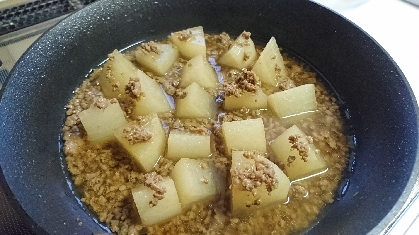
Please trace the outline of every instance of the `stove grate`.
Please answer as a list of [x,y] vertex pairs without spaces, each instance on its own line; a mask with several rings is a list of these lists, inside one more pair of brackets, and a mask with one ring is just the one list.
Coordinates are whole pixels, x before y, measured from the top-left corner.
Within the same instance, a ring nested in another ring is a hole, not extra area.
[[4,9],[0,9],[0,36],[28,27],[32,26],[39,23],[70,13],[79,9],[95,1],[96,0],[38,0],[36,1],[30,2],[9,8]]

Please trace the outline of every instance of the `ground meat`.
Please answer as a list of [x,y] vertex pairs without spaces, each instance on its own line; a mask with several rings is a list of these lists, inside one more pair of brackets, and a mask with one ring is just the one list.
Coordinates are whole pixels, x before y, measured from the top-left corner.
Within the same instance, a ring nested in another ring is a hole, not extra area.
[[139,48],[143,53],[148,54],[146,53],[151,53],[160,54],[161,52],[158,48],[156,42],[152,41],[149,42],[145,43],[142,43]]
[[179,57],[179,60],[175,62],[171,70],[168,71],[165,76],[157,76],[152,73],[148,72],[147,71],[147,75],[151,77],[161,84],[163,89],[168,95],[175,96],[176,92],[179,92],[180,88],[178,88],[180,82],[181,76],[181,71],[183,67],[184,67],[188,60],[183,59]]
[[132,123],[134,124],[128,126],[123,129],[123,132],[122,137],[126,139],[129,143],[129,144],[133,145],[135,144],[149,141],[152,137],[152,133],[150,133],[147,129],[140,125],[136,123]]
[[114,92],[118,90],[120,86],[120,83],[118,82],[113,83],[111,85],[113,93]]
[[279,85],[280,89],[285,90],[286,90],[296,87],[296,86],[292,80],[287,78],[279,82]]
[[161,116],[161,117],[164,123],[171,129],[183,130],[186,131],[203,135],[210,135],[215,124],[215,121],[210,119],[197,118],[193,119],[186,119],[188,118],[181,119],[174,117],[173,114],[167,114],[163,116]]
[[157,174],[158,174],[165,177],[169,175],[174,166],[174,162],[171,160],[166,158],[162,158],[157,164],[157,166],[155,166],[155,170]]
[[296,157],[294,156],[288,156],[287,161],[287,165],[290,166],[290,164],[296,160]]
[[255,165],[245,165],[245,167],[237,168],[232,168],[230,171],[232,179],[232,185],[243,187],[242,188],[247,191],[251,191],[255,195],[256,191],[254,190],[259,187],[264,183],[266,185],[266,189],[270,192],[278,187],[278,182],[273,168],[270,161],[265,158],[262,154],[255,151],[245,151],[243,155],[247,158],[254,160]]
[[251,33],[249,32],[244,31],[241,35],[245,41],[243,42],[241,42],[237,45],[240,46],[249,46],[250,44],[248,40],[250,39]]
[[291,193],[296,197],[300,198],[308,196],[308,192],[309,193],[305,187],[301,185],[295,183],[289,188],[291,189]]
[[137,78],[130,78],[128,83],[125,88],[125,93],[130,97],[137,100],[142,96],[144,96],[144,92],[141,91],[141,84],[139,79]]
[[207,55],[212,57],[216,60],[222,53],[226,51],[232,46],[233,42],[233,41],[227,33],[223,32],[224,33],[211,35],[207,34],[205,36],[205,40],[207,47]]
[[[306,162],[308,161],[308,153],[309,149],[308,145],[304,142],[299,141],[302,136],[300,135],[290,135],[288,139],[291,144],[291,149],[293,149],[297,150],[303,161]],[[288,159],[292,158],[293,159],[292,161],[288,161],[288,164],[292,163],[295,159],[295,156],[290,156]],[[311,140],[312,143],[312,139],[311,137],[307,138]]]
[[[119,82],[115,82],[116,79],[115,78],[112,73],[112,69],[111,66],[106,66],[103,68],[105,71],[105,75],[108,82],[111,83],[112,89],[114,91],[118,90],[120,85]],[[109,61],[113,61],[115,58],[116,57],[112,54],[108,54],[108,59]]]
[[[333,201],[333,196],[346,166],[348,147],[337,99],[316,79],[316,75],[308,66],[297,61],[285,53],[282,54],[289,78],[280,83],[280,90],[309,83],[315,84],[318,111],[309,117],[295,122],[306,135],[312,136],[312,140],[307,139],[308,143],[315,143],[317,151],[322,153],[329,167],[327,172],[291,185],[289,200],[286,204],[273,205],[267,208],[244,217],[233,217],[229,211],[231,200],[231,190],[224,186],[230,184],[231,157],[227,156],[223,137],[220,127],[224,121],[242,120],[252,118],[262,118],[265,126],[265,136],[268,143],[284,132],[290,126],[286,121],[278,119],[268,110],[254,110],[245,108],[227,112],[220,107],[218,120],[200,119],[178,119],[174,113],[159,114],[167,135],[172,128],[202,134],[211,135],[211,155],[200,168],[213,167],[225,188],[217,198],[212,201],[194,204],[190,209],[162,224],[150,226],[143,226],[131,198],[131,189],[146,184],[146,177],[150,186],[154,176],[146,175],[118,144],[110,142],[99,147],[88,142],[87,137],[78,117],[78,113],[90,107],[98,97],[103,97],[97,81],[98,74],[103,73],[101,69],[94,70],[93,74],[77,88],[65,111],[67,116],[63,130],[65,159],[75,187],[80,194],[81,202],[93,210],[98,220],[106,225],[116,234],[269,234],[293,234],[310,226],[325,205]],[[175,95],[178,88],[182,68],[188,60],[181,57],[164,76],[158,76],[146,70],[146,74],[158,82],[169,95]],[[205,34],[208,58],[215,67],[217,58],[233,45],[233,41],[227,33],[215,35]],[[162,156],[154,168],[156,178],[169,177],[175,162]],[[138,119],[130,115],[134,104],[129,96],[117,97],[128,121],[136,121],[141,127],[147,120],[142,118]],[[217,67],[217,72],[221,81],[230,82],[235,76],[229,77],[223,75],[242,72],[229,68]],[[285,163],[279,162],[269,147],[261,159],[269,159],[283,169]],[[126,89],[116,82],[110,70],[103,68],[110,83],[117,89]],[[257,161],[257,168],[269,176],[270,172],[264,160]],[[155,205],[164,196],[163,189],[159,188],[155,198],[150,202],[150,206]],[[126,56],[141,69],[145,69],[136,63],[134,49]],[[266,95],[278,91],[263,88]],[[218,101],[222,101],[223,94],[215,92]],[[143,47],[147,50],[153,51],[153,44]],[[259,201],[255,200],[248,203],[258,205]],[[263,48],[256,48],[259,55]],[[203,176],[201,182],[205,184],[206,180]],[[253,154],[245,153],[249,158]]]
[[238,121],[243,120],[243,117],[239,116],[240,115],[236,115],[233,113],[226,113],[226,114],[219,116],[221,117],[221,121],[222,123],[225,122]]
[[192,32],[189,30],[185,30],[181,32],[177,37],[180,41],[186,41],[192,37]]
[[247,40],[250,39],[251,33],[249,32],[243,31],[245,32],[241,32],[243,33],[241,34],[243,38]]
[[109,102],[106,98],[102,97],[97,97],[94,102],[94,106],[100,109],[106,109],[108,107],[109,103]]
[[158,201],[163,199],[166,192],[166,188],[162,186],[159,185],[159,184],[163,179],[163,177],[155,172],[150,172],[152,173],[145,174],[145,180],[144,185],[149,188],[153,191],[153,198],[149,203],[150,207],[153,207],[157,205]]
[[261,85],[260,79],[259,78],[253,71],[245,69],[238,73],[231,73],[232,81],[227,82],[223,84],[223,89],[225,93],[226,96],[234,96],[238,97],[244,93],[246,92],[255,93],[260,89]]
[[247,61],[250,57],[250,54],[247,52],[246,51],[243,55],[243,61]]
[[174,96],[175,96],[180,99],[182,99],[186,98],[187,94],[187,92],[182,89],[176,89]]

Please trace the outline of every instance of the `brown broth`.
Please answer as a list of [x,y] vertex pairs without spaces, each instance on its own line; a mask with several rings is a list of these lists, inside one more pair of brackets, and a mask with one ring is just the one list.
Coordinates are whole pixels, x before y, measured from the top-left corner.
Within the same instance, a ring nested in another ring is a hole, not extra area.
[[[241,218],[233,217],[229,211],[229,188],[212,202],[196,204],[189,210],[165,223],[148,227],[142,225],[131,197],[130,189],[144,182],[144,174],[118,145],[112,142],[99,147],[90,143],[77,115],[91,105],[95,96],[100,95],[100,88],[96,81],[98,70],[94,71],[90,76],[75,92],[67,107],[67,117],[63,130],[65,159],[75,187],[80,194],[81,201],[95,213],[99,221],[107,226],[114,232],[120,234],[288,234],[306,230],[319,215],[324,207],[335,200],[337,190],[342,178],[343,172],[347,164],[349,148],[344,130],[344,122],[340,112],[337,99],[326,88],[308,66],[283,53],[284,60],[290,78],[297,86],[309,83],[315,84],[318,111],[309,115],[292,119],[280,120],[267,110],[251,110],[244,108],[231,112],[219,108],[218,120],[190,119],[179,119],[170,113],[159,115],[167,131],[182,128],[190,131],[192,126],[204,126],[213,132],[213,152],[208,161],[214,162],[220,173],[227,177],[231,160],[224,155],[222,137],[219,131],[219,127],[222,121],[262,117],[264,122],[267,144],[295,123],[308,135],[313,137],[315,146],[322,152],[328,167],[326,172],[310,178],[291,183],[288,202],[281,204],[277,204],[257,211],[251,215]],[[207,56],[217,71],[221,82],[229,68],[219,67],[215,61],[232,41],[225,33],[220,35],[206,35]],[[160,77],[144,70],[150,76],[158,81],[167,92],[180,78],[180,71],[187,61],[181,57],[166,76]],[[166,177],[175,163],[162,156],[154,171]],[[120,102],[125,111],[129,109],[130,103],[121,98]],[[135,60],[131,50],[125,54],[141,69]],[[273,153],[268,146],[268,158],[275,162]],[[223,98],[217,93],[217,101],[221,104]],[[128,121],[133,118],[127,115]],[[263,48],[258,48],[259,54]]]

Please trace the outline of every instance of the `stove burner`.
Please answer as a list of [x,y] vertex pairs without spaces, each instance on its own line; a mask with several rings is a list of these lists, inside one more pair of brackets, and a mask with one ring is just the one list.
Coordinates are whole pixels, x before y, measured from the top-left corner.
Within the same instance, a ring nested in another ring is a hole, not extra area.
[[29,2],[20,5],[9,8],[4,9],[0,9],[0,36],[49,20],[72,12],[77,10],[95,1],[96,0],[39,0],[35,1]]

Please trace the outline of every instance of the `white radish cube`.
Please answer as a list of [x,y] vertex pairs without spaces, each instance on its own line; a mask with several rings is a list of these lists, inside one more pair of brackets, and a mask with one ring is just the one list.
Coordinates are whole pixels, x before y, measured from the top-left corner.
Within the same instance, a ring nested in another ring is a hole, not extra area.
[[[285,172],[292,181],[301,179],[312,176],[325,171],[327,167],[326,163],[320,153],[313,144],[308,141],[306,134],[302,131],[295,125],[288,129],[274,140],[271,143],[271,148],[275,154],[278,160],[285,164]],[[300,146],[305,146],[307,155],[306,161],[304,161],[300,155],[298,150],[292,147],[292,145],[289,140],[290,136],[300,136],[297,141],[300,142]],[[295,160],[291,160],[295,156]],[[289,163],[290,160],[293,161]]]
[[176,116],[182,118],[204,118],[215,119],[216,115],[217,105],[214,97],[197,84],[193,83],[183,90],[186,92],[186,97],[182,98],[176,98]]
[[177,48],[170,44],[157,43],[153,42],[143,43],[135,52],[135,55],[137,62],[158,75],[162,76],[170,69],[178,57],[179,53]]
[[276,115],[280,118],[284,118],[298,115],[310,112],[313,112],[317,110],[317,104],[315,92],[315,86],[312,84],[306,84],[300,86],[283,91],[277,92],[268,96],[268,109],[272,111]]
[[243,94],[238,97],[234,96],[226,96],[225,99],[224,104],[224,108],[227,110],[233,110],[240,109],[244,107],[251,109],[266,109],[267,107],[267,97],[268,97],[262,90],[258,90],[257,93],[253,93],[247,92]]
[[188,61],[181,71],[181,79],[179,85],[181,88],[185,88],[194,82],[202,87],[207,88],[217,88],[218,81],[218,77],[214,69],[211,65],[206,59],[206,57],[201,55],[197,55]]
[[169,135],[168,140],[167,152],[166,156],[168,159],[177,160],[181,158],[208,158],[211,154],[210,135],[204,135],[182,131],[172,130]]
[[124,125],[127,123],[122,110],[118,102],[114,103],[110,103],[107,107],[103,109],[99,108],[94,105],[87,109],[79,113],[79,117],[83,126],[86,131],[89,141],[97,143],[102,143],[110,141],[115,139],[113,133],[115,129]]
[[172,33],[170,36],[170,39],[173,44],[177,46],[182,56],[187,57],[185,58],[190,59],[198,55],[206,57],[206,47],[205,38],[202,26],[199,26]]
[[138,70],[136,75],[139,80],[141,88],[142,95],[136,100],[134,100],[135,103],[135,107],[133,111],[134,117],[147,115],[153,113],[161,113],[170,112],[173,110],[169,102],[166,94],[158,83],[153,79],[140,70]]
[[278,47],[278,46],[274,37],[272,37],[264,49],[261,53],[258,59],[255,63],[252,69],[258,76],[262,82],[262,86],[269,88],[274,88],[278,86],[281,81],[287,78],[287,73],[283,59]]
[[153,206],[150,206],[150,203],[153,199],[153,190],[143,185],[137,187],[132,189],[132,196],[143,225],[148,226],[156,224],[162,223],[179,214],[182,212],[181,204],[180,203],[175,185],[172,179],[167,178],[162,181],[157,183],[159,187],[164,188],[166,191],[163,199],[157,201],[157,205]]
[[173,180],[175,184],[182,207],[184,209],[190,208],[194,203],[206,201],[214,199],[218,194],[219,190],[218,186],[216,173],[214,167],[203,161],[197,160],[196,159],[182,158],[177,162],[172,170],[170,175]]
[[[134,121],[127,124],[115,130],[114,134],[118,141],[121,145],[128,153],[132,158],[145,172],[149,172],[153,170],[155,166],[163,155],[166,147],[167,139],[159,117],[155,113],[144,117],[144,125],[140,127],[147,132],[151,134],[151,138],[146,141],[135,143],[130,142],[127,136],[128,133],[124,133],[124,130],[133,129],[138,128],[138,123]],[[138,133],[132,133],[133,136]]]
[[257,58],[257,54],[254,43],[250,37],[250,33],[244,32],[237,37],[233,44],[231,48],[220,57],[217,62],[220,64],[229,66],[238,69],[242,69],[250,66]]
[[266,152],[266,142],[264,126],[262,119],[258,118],[259,119],[250,119],[238,121],[226,122],[222,123],[222,131],[224,139],[226,145],[227,155],[231,157],[231,150],[256,150],[260,152]]
[[[287,201],[290,184],[290,181],[286,175],[280,170],[278,166],[266,159],[266,162],[270,163],[271,166],[275,173],[275,177],[278,182],[277,187],[270,192],[266,189],[266,184],[262,183],[259,187],[255,188],[253,193],[244,189],[242,185],[238,185],[232,184],[232,189],[231,193],[232,199],[232,214],[240,216],[247,215],[252,213],[256,210],[275,203],[283,203]],[[254,159],[247,158],[243,155],[244,151],[232,151],[232,163],[231,170],[238,172],[253,172],[256,167]],[[255,159],[263,158],[263,156],[259,156]]]
[[138,68],[121,53],[117,50],[115,50],[110,54],[108,55],[108,59],[105,63],[99,75],[98,80],[100,86],[102,90],[103,95],[107,98],[116,98],[120,96],[125,95],[125,87],[128,83],[130,78],[134,76]]

